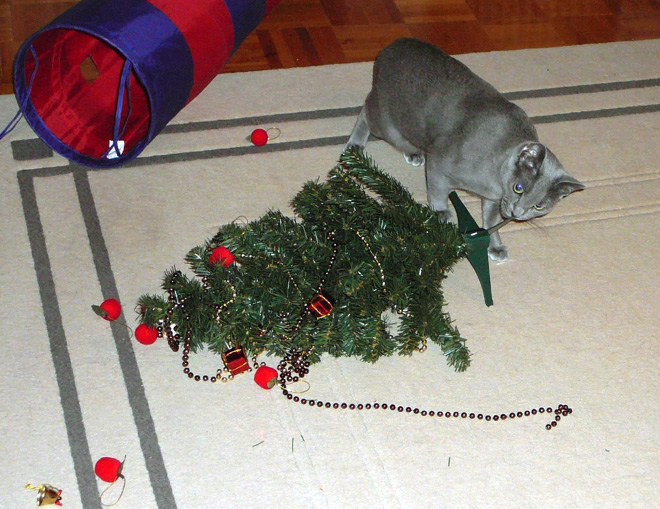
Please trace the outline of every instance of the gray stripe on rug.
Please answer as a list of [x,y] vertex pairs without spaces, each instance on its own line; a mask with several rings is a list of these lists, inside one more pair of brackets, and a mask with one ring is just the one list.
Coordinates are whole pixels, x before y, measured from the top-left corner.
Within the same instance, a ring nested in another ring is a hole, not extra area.
[[[171,134],[184,133],[268,124],[310,120],[317,120],[355,115],[359,112],[361,106],[347,107],[265,115],[230,119],[224,119],[176,124],[171,124],[164,127],[160,134]],[[552,97],[655,87],[660,86],[660,77],[651,79],[602,83],[509,92],[503,93],[508,100],[515,100]],[[29,139],[11,143],[14,160],[32,160],[38,158],[48,157],[48,147],[38,139]],[[613,112],[609,115],[603,113],[602,117],[618,115],[635,114],[634,110],[630,113],[620,112],[626,108],[615,108],[610,110],[597,110],[590,112],[579,112],[575,115],[584,115],[602,112]],[[547,116],[543,116],[538,123],[548,123]],[[45,149],[39,150],[35,147],[40,143],[44,145]],[[632,107],[636,108],[659,107],[660,105]],[[583,116],[575,119],[598,118],[590,116]],[[251,147],[259,150],[264,151],[264,147]],[[240,155],[251,152],[240,152],[232,155]],[[567,117],[559,121],[572,120]],[[573,114],[567,113],[562,115],[567,116]],[[651,109],[646,112],[659,110]]]
[[[162,164],[256,154],[313,148],[345,144],[348,139],[348,135],[343,136],[335,136],[269,144],[261,147],[251,145],[235,147],[149,156],[142,156],[127,163],[117,168],[86,168],[87,171],[104,171],[125,169],[156,164]],[[660,104],[645,105],[615,108],[545,115],[530,117],[533,123],[539,125],[543,124],[564,122],[660,112]],[[19,171],[35,173],[39,176],[46,176],[68,170],[69,166],[58,166]],[[376,139],[370,136],[371,140]]]
[[559,87],[502,93],[509,100],[515,100],[535,98],[542,98],[584,94],[615,91],[644,88],[650,88],[660,86],[660,78],[616,82],[611,82]]
[[[269,144],[261,147],[253,146],[230,147],[228,148],[140,157],[122,166],[122,168],[130,168],[147,165],[220,158],[260,153],[276,152],[339,145],[346,144],[349,135],[345,136],[336,136]],[[534,124],[543,124],[564,122],[649,113],[660,111],[660,104],[615,108],[591,111],[575,112],[530,117]],[[372,135],[369,140],[375,140]],[[91,171],[99,171],[95,169]]]
[[[176,509],[176,504],[160,447],[154,423],[145,392],[141,376],[127,327],[123,324],[112,321],[110,323],[127,392],[128,399],[133,415],[142,451],[156,501],[159,508],[166,509]],[[73,168],[73,176],[96,270],[104,299],[119,297],[110,259],[93,196],[86,168],[75,164]]]
[[[327,109],[239,118],[168,125],[162,130],[160,134],[172,134],[186,132],[192,132],[263,124],[310,120],[315,120],[355,115],[359,112],[362,106],[354,106],[334,109]],[[654,79],[604,83],[530,90],[502,93],[509,100],[515,100],[535,98],[543,98],[560,96],[624,90],[642,88],[649,88],[660,86],[660,78]]]
[[296,112],[275,114],[208,121],[193,122],[167,125],[161,132],[161,134],[171,134],[237,127],[249,126],[272,123],[281,123],[295,121],[315,120],[357,115],[362,106],[347,107],[330,109],[312,110]]
[[44,232],[37,201],[33,178],[29,173],[19,172],[18,177],[20,191],[29,240],[35,269],[57,382],[60,394],[60,400],[71,453],[83,507],[93,509],[101,509],[102,505],[98,489],[78,395],[56,290]]
[[649,113],[660,112],[660,104],[645,105],[605,109],[592,111],[584,111],[544,115],[530,117],[533,123],[538,125],[543,124],[563,122],[614,117],[619,116],[635,115]]

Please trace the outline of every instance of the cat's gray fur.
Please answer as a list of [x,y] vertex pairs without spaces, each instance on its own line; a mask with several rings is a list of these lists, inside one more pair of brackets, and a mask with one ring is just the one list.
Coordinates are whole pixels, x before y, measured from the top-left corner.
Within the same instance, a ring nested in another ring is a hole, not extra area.
[[[470,71],[466,66],[434,46],[415,39],[400,39],[384,49],[375,60],[372,88],[359,115],[347,146],[365,147],[370,133],[385,140],[404,153],[405,161],[417,166],[425,164],[428,202],[431,207],[449,220],[448,194],[456,188],[481,196],[482,201],[483,227],[488,229],[505,218],[528,220],[547,214],[562,198],[586,186],[569,175],[552,152],[539,142],[536,130],[523,110],[507,100],[493,87]],[[496,261],[505,261],[509,255],[497,232],[490,239],[489,256]]]

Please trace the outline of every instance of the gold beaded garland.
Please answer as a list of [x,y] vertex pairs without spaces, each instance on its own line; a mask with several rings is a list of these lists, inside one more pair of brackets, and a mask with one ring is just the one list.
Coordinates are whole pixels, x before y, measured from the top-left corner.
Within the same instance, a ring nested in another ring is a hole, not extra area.
[[[572,414],[573,410],[567,404],[560,404],[554,409],[550,407],[541,407],[528,410],[490,415],[481,413],[421,409],[377,402],[367,403],[326,402],[318,400],[301,398],[287,390],[287,383],[298,383],[309,371],[311,363],[308,359],[309,354],[313,351],[313,347],[306,352],[298,348],[291,348],[278,365],[279,383],[283,395],[288,399],[301,404],[323,408],[358,410],[380,409],[431,417],[446,418],[475,419],[488,422],[534,416],[540,413],[554,414],[554,419],[544,426],[548,431],[557,426],[562,417]],[[174,332],[175,325],[170,322],[174,309],[178,307],[185,311],[185,298],[179,298],[174,289],[177,280],[181,275],[181,271],[175,271],[170,281],[171,285],[168,289],[170,306],[164,319],[157,326],[159,337],[166,335],[169,344],[173,351],[178,351],[181,338],[180,334]],[[327,237],[331,240],[333,252],[327,267],[320,281],[313,298],[304,309],[291,332],[292,336],[299,331],[306,316],[310,310],[317,311],[312,304],[319,295],[324,296],[324,301],[330,302],[328,312],[316,313],[318,318],[326,317],[332,310],[331,300],[323,292],[323,287],[336,259],[338,246],[333,232],[329,232]],[[219,369],[215,376],[194,374],[189,367],[189,360],[192,338],[192,330],[187,327],[183,343],[182,362],[184,374],[195,381],[226,382],[234,378],[229,368]],[[380,262],[373,252],[368,242],[360,232],[356,232],[375,261],[380,271],[382,288],[386,291],[384,274]],[[232,298],[226,303],[216,306],[216,317],[237,299],[236,288],[227,281],[232,286]],[[257,362],[257,356],[252,356],[253,367],[247,368],[249,372],[266,364]],[[422,352],[428,348],[424,338],[418,350]],[[204,288],[208,289],[208,278],[203,277]],[[288,275],[299,292],[300,290],[290,274]],[[241,348],[237,345],[228,351],[232,351]],[[183,315],[186,321],[190,320],[190,315]],[[396,310],[400,314],[408,314],[403,310]]]

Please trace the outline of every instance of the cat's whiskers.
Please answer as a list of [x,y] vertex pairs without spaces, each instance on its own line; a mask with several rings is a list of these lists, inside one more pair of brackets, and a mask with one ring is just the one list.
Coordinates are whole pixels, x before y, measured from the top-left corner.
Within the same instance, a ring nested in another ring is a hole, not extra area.
[[530,228],[542,234],[547,237],[549,234],[544,226],[537,221],[538,218],[534,218],[523,222],[523,223],[528,224],[529,224]]

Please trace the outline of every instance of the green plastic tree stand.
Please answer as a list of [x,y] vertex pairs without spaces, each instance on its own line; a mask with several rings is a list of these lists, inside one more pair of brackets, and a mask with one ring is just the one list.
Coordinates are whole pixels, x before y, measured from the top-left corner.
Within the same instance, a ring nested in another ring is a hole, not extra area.
[[481,228],[474,219],[460,199],[456,192],[451,192],[449,197],[457,213],[459,231],[467,242],[468,248],[468,259],[476,273],[481,285],[485,303],[488,306],[493,306],[493,301],[489,268],[488,248],[491,234],[512,220],[511,218],[507,219],[488,229]]

